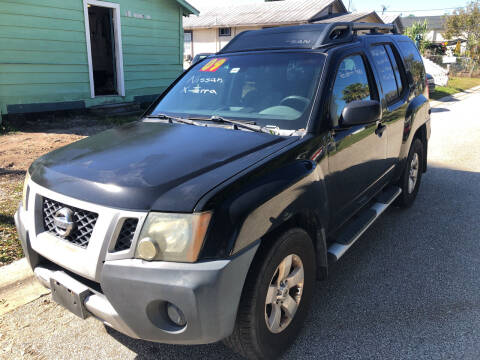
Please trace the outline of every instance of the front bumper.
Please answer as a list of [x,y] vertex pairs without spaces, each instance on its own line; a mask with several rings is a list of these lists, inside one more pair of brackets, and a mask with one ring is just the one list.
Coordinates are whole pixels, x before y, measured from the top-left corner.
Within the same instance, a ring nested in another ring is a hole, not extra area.
[[[256,246],[231,259],[196,263],[148,262],[137,259],[106,260],[103,265],[98,288],[90,286],[91,280],[82,281],[81,274],[74,274],[44,259],[32,249],[29,239],[29,235],[22,217],[24,212],[21,206],[15,215],[15,221],[24,252],[38,280],[45,286],[50,288],[50,279],[56,277],[60,272],[67,286],[74,286],[78,283],[89,288],[89,295],[83,300],[87,312],[102,321],[107,325],[131,337],[158,342],[180,344],[203,344],[218,341],[230,335],[233,330],[238,306],[247,272],[257,250]],[[182,311],[186,320],[185,327],[179,327],[169,320],[166,309],[167,303],[172,303]]]

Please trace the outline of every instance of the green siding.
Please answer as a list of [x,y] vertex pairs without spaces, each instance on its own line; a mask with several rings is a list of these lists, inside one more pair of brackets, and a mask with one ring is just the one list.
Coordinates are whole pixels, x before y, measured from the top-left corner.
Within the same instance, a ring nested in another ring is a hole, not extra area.
[[[7,114],[7,105],[84,100],[87,106],[111,102],[132,101],[134,96],[156,94],[164,90],[183,70],[183,40],[182,15],[184,11],[175,0],[119,0],[111,2],[120,4],[125,90],[126,96],[90,98],[90,89],[83,6],[83,0],[8,0],[0,2],[0,113]],[[127,12],[149,15],[152,19],[140,19],[127,16]]]

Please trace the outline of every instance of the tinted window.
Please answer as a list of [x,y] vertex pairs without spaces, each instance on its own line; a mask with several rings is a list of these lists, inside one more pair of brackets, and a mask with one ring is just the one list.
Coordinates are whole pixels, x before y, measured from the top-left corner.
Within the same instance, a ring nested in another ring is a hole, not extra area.
[[398,44],[402,53],[402,56],[407,70],[411,72],[417,91],[422,92],[424,87],[425,81],[425,71],[422,59],[416,47],[412,41],[399,41]]
[[386,98],[387,102],[390,103],[395,100],[398,96],[398,92],[397,85],[393,69],[385,48],[384,45],[376,45],[371,47],[370,51],[372,55],[375,66],[379,74],[379,79],[384,93]]
[[334,124],[337,123],[346,104],[356,100],[370,100],[371,95],[368,79],[364,62],[360,55],[354,55],[344,59],[339,66],[334,84],[332,98],[330,107],[331,115]]
[[214,116],[243,120],[253,121],[259,125],[273,125],[281,128],[294,130],[306,128],[309,111],[313,103],[320,73],[322,69],[325,56],[321,54],[291,53],[273,53],[269,54],[249,54],[212,57],[203,60],[188,71],[185,75],[161,100],[156,106],[153,115],[161,113],[189,118],[203,118],[208,119]]
[[397,56],[395,56],[394,52],[391,46],[392,45],[385,45],[385,47],[387,51],[394,71],[399,95],[402,93],[403,89],[403,78],[400,73],[400,69],[397,62]]

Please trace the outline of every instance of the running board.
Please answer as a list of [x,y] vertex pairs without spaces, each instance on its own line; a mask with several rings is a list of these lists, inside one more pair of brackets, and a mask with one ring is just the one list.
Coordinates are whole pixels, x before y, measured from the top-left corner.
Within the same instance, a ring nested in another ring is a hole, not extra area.
[[339,260],[345,253],[361,236],[375,221],[391,204],[401,193],[401,188],[394,186],[390,186],[382,191],[380,194],[375,197],[374,202],[371,207],[363,210],[344,228],[335,241],[328,248],[328,254],[329,262],[334,262]]

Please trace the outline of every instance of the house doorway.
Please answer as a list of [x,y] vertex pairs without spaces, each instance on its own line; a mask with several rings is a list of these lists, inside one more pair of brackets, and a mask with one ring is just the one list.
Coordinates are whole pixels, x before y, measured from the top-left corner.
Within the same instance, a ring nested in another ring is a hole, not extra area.
[[95,95],[118,95],[117,88],[115,38],[115,32],[113,20],[113,9],[104,7],[89,5],[88,10],[92,62],[94,86]]
[[87,49],[91,98],[101,95],[111,95],[125,96],[125,90],[123,68],[123,58],[121,28],[120,9],[120,4],[110,2],[94,0],[83,0],[85,21],[85,30]]

